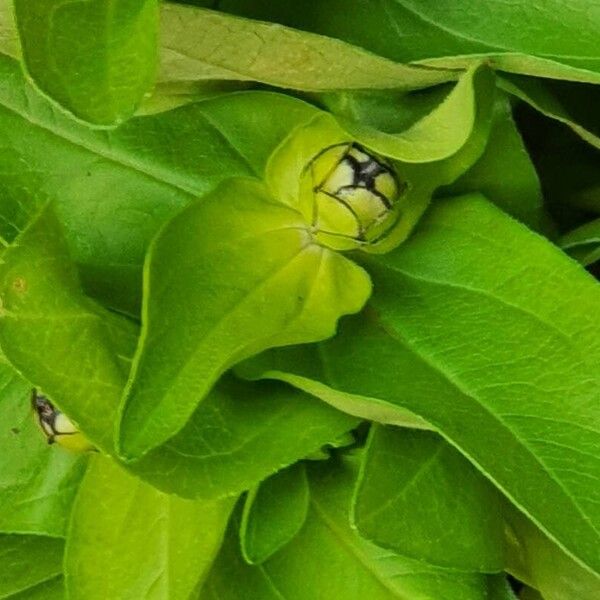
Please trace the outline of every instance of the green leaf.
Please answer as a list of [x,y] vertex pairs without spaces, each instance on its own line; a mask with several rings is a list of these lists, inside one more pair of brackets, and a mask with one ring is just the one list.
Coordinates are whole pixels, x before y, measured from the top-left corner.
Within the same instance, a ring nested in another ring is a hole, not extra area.
[[20,50],[18,35],[14,19],[12,3],[10,0],[0,0],[0,53],[10,56],[14,58],[19,58]]
[[457,153],[468,141],[477,126],[478,111],[483,111],[479,105],[491,104],[486,98],[493,96],[494,80],[490,71],[484,68],[472,68],[462,76],[444,100],[429,113],[403,131],[395,132],[384,132],[356,121],[342,120],[342,124],[349,133],[367,147],[381,154],[405,163],[424,163],[444,160]]
[[162,446],[150,452],[139,461],[128,464],[129,468],[163,490],[172,491],[185,497],[197,497],[211,499],[240,494],[285,466],[292,464],[329,443],[333,443],[339,436],[357,426],[358,420],[333,409],[312,397],[298,392],[287,386],[268,382],[251,385],[225,376],[202,402],[182,431]]
[[19,377],[0,357],[0,421],[3,425],[0,431],[0,531],[6,533],[23,533],[52,536],[64,536],[73,499],[86,464],[85,458],[56,447],[49,447],[43,434],[35,422],[30,402],[32,387]]
[[37,586],[55,579],[62,571],[63,541],[43,536],[25,535],[0,535],[0,564],[2,568],[0,580],[0,599],[12,599],[25,600],[29,593],[33,593]]
[[595,219],[569,232],[562,237],[560,243],[561,247],[569,254],[585,266],[589,266],[600,259],[600,219]]
[[127,473],[111,459],[99,455],[94,457],[81,485],[75,504],[65,554],[65,575],[69,598],[91,600],[113,598],[137,600],[144,598],[171,600],[187,600],[206,574],[220,546],[234,500],[227,500],[211,503],[187,500],[166,495]]
[[26,590],[15,595],[10,596],[10,600],[64,600],[65,598],[64,581],[62,576],[58,576],[54,578]]
[[62,230],[50,206],[43,208],[30,224],[3,253],[0,265],[0,344],[9,361],[33,386],[41,388],[82,430],[93,443],[110,453],[113,446],[112,428],[124,379],[129,368],[128,356],[132,353],[138,329],[126,320],[104,310],[83,295],[62,234]]
[[600,96],[596,87],[591,85],[574,84],[562,82],[554,82],[517,75],[505,75],[498,79],[500,86],[510,93],[529,104],[544,115],[566,125],[587,142],[596,148],[600,148],[600,123],[594,111],[590,110],[591,106],[596,106]]
[[138,457],[169,439],[181,429],[221,374],[237,362],[269,347],[320,340],[333,335],[338,317],[361,310],[370,292],[370,282],[365,272],[341,255],[314,243],[300,214],[290,208],[271,199],[259,182],[233,179],[175,217],[163,230],[152,246],[147,266],[142,332],[125,396],[126,400],[120,430],[121,450],[126,457]]
[[421,64],[437,68],[464,69],[483,59],[496,69],[525,74],[596,83],[600,81],[600,57],[596,37],[598,17],[587,0],[577,0],[566,6],[559,0],[550,0],[539,6],[528,2],[507,3],[502,0],[487,0],[467,4],[447,0],[433,4],[414,0],[382,0],[375,5],[359,0],[306,0],[301,3],[275,3],[262,0],[220,0],[218,9],[249,17],[279,22],[286,25],[342,39],[396,61],[405,62],[417,61]]
[[360,534],[378,545],[410,557],[443,567],[467,571],[500,572],[504,567],[503,544],[503,524],[498,492],[450,445],[435,433],[380,426],[373,426],[370,433],[359,476],[353,507],[353,521]]
[[363,539],[350,528],[348,510],[356,471],[352,463],[326,461],[309,466],[311,496],[309,513],[302,529],[291,542],[260,566],[248,566],[241,556],[234,522],[225,541],[224,546],[200,595],[201,600],[232,600],[252,598],[258,600],[305,600],[315,598],[368,598],[372,600],[396,599],[409,600],[428,600],[432,598],[451,598],[455,600],[483,600],[489,598],[487,586],[493,578],[477,574],[461,574],[441,569],[391,553]]
[[507,525],[507,570],[520,579],[540,591],[545,600],[594,600],[600,596],[600,577],[589,572],[568,556],[521,513],[512,507],[507,507],[506,511]]
[[[2,255],[3,263],[0,267],[0,296],[3,302],[3,315],[0,319],[0,342],[8,358],[28,380],[43,390],[83,431],[98,446],[110,454],[113,450],[113,428],[129,365],[127,358],[132,353],[138,329],[125,319],[101,309],[83,295],[69,261],[60,230],[50,210],[45,208],[40,215]],[[309,397],[281,386],[223,383],[204,401],[181,434],[130,468],[161,489],[191,497],[215,498],[240,493],[284,466],[297,461],[355,426],[357,421]]]
[[321,358],[318,345],[303,345],[269,350],[236,366],[235,373],[248,380],[271,379],[283,381],[318,398],[336,408],[358,418],[396,426],[428,430],[433,428],[423,418],[400,406],[380,399],[347,393],[338,389],[337,383],[331,380],[330,373],[324,372],[324,362]]
[[321,91],[343,89],[387,88],[408,89],[422,88],[455,78],[454,72],[437,71],[400,64],[380,57],[338,40],[279,26],[230,16],[222,13],[174,4],[164,4],[161,11],[161,70],[159,81],[190,81],[211,79],[222,80],[252,80],[278,87],[308,91]]
[[245,560],[251,564],[260,564],[269,558],[293,539],[303,525],[307,515],[309,504],[309,492],[304,465],[300,462],[273,475],[257,486],[250,490],[245,500],[240,530],[241,550]]
[[141,298],[142,265],[149,242],[163,223],[197,197],[212,189],[222,180],[235,175],[263,175],[264,164],[274,149],[297,125],[310,119],[317,113],[315,108],[299,100],[267,92],[251,92],[227,95],[156,115],[132,119],[117,129],[108,131],[93,130],[70,118],[41,95],[25,80],[16,62],[0,56],[0,186],[4,199],[30,212],[48,199],[53,201],[74,259],[79,267],[86,290],[112,307],[137,315]]
[[453,196],[473,192],[480,192],[503,210],[535,230],[540,231],[550,230],[549,221],[543,206],[542,192],[539,179],[512,117],[510,103],[504,95],[499,95],[496,101],[493,124],[484,153],[470,169],[449,187],[439,191],[438,195]]
[[64,2],[60,0],[14,0],[15,13],[26,68],[37,85],[51,97],[78,117],[96,124],[107,125],[121,122],[132,114],[144,95],[153,86],[157,61],[158,0],[90,0],[86,2]]
[[590,569],[600,570],[598,558],[598,499],[599,459],[598,362],[600,355],[599,291],[595,280],[551,244],[524,228],[477,195],[437,202],[412,238],[392,254],[367,260],[375,291],[367,314],[345,321],[338,336],[321,347],[326,370],[342,390],[396,403],[422,416],[475,463],[491,479],[549,535]]

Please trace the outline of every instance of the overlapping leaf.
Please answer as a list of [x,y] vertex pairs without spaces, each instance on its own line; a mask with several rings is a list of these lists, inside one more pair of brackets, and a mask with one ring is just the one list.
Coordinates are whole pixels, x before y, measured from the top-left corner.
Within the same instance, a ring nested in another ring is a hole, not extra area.
[[157,63],[158,0],[91,0],[87,2],[65,2],[61,0],[13,0],[24,61],[29,73],[38,86],[59,103],[79,117],[97,124],[106,125],[117,123],[130,116],[154,83]]
[[[598,310],[599,294],[595,281],[549,243],[529,232],[479,198],[467,197],[440,202],[411,239],[389,256],[368,259],[368,267],[376,285],[370,311],[358,318],[346,320],[339,335],[319,349],[326,383],[345,392],[402,406],[423,417],[457,446],[562,546],[591,568],[598,570],[598,539],[597,484],[599,476],[598,441]],[[350,412],[356,411],[355,396],[351,396]],[[341,408],[344,396],[337,396]]]
[[200,596],[202,600],[230,600],[246,598],[300,600],[322,596],[329,598],[353,598],[417,600],[446,597],[456,600],[483,600],[489,598],[505,598],[502,582],[496,578],[475,574],[461,574],[435,568],[423,563],[390,553],[361,538],[349,527],[348,508],[356,472],[353,463],[344,463],[326,462],[311,467],[309,473],[311,499],[307,519],[302,529],[289,544],[260,566],[250,566],[243,562],[235,529],[231,528],[220,555]]
[[400,64],[375,55],[341,41],[280,26],[231,16],[222,13],[166,3],[161,10],[161,72],[158,81],[235,80],[253,80],[279,87],[309,91],[321,91],[343,89],[418,89],[453,79],[455,75],[451,71],[433,70]]
[[424,3],[417,0],[383,0],[375,5],[357,0],[330,0],[326,3],[316,0],[308,0],[301,3],[266,3],[261,0],[220,0],[219,9],[254,18],[268,20],[342,39],[386,57],[403,62],[418,61],[422,64],[442,68],[467,68],[482,58],[503,71],[599,83],[600,58],[596,41],[596,32],[600,17],[587,0],[578,0],[566,6],[559,0],[548,1],[541,8],[528,2],[507,3],[495,0],[464,4],[449,0],[438,3]]
[[600,593],[600,577],[584,569],[551,541],[521,513],[508,505],[504,511],[507,522],[507,570],[542,593],[545,600],[594,600]]
[[162,224],[179,210],[230,176],[262,174],[265,162],[273,150],[295,126],[313,117],[317,110],[303,102],[280,95],[261,92],[235,94],[152,116],[133,119],[114,131],[96,131],[73,120],[57,109],[27,83],[14,60],[0,56],[0,188],[3,192],[2,214],[7,199],[29,214],[48,199],[53,200],[71,251],[79,267],[87,290],[119,310],[138,314],[141,294],[141,266],[150,240]]
[[434,433],[379,426],[373,426],[365,451],[353,504],[353,522],[363,537],[403,555],[445,567],[467,571],[500,572],[504,566],[502,536],[503,526],[498,492],[455,449]]
[[251,564],[260,564],[269,558],[289,542],[303,526],[309,507],[309,490],[304,465],[299,463],[275,474],[250,491],[245,500],[240,529],[240,540],[242,553],[246,561]]
[[572,256],[586,266],[593,264],[600,259],[600,219],[596,219],[587,223],[564,235],[561,240],[560,244],[563,249]]
[[239,494],[281,469],[333,442],[358,424],[357,419],[333,409],[308,395],[296,392],[287,386],[264,384],[249,386],[231,378],[224,378],[203,401],[182,431],[162,446],[150,452],[140,460],[130,464],[129,468],[159,488],[188,497],[212,499]]
[[62,560],[64,541],[48,537],[31,535],[0,535],[0,563],[2,567],[0,582],[0,599],[23,600],[30,597],[35,598],[41,589],[47,593],[50,600],[60,596],[55,595],[60,589],[60,575],[62,571]]
[[543,203],[540,181],[512,117],[510,103],[507,97],[499,94],[496,101],[493,123],[484,153],[476,163],[452,185],[438,192],[441,195],[452,196],[472,192],[478,192],[483,194],[503,210],[537,231],[547,232],[552,231]]
[[[127,320],[98,307],[82,293],[56,219],[48,206],[3,253],[0,268],[0,296],[2,303],[0,322],[0,342],[10,362],[34,385],[41,388],[83,431],[96,445],[108,453],[113,453],[113,429],[137,334],[137,327]],[[332,441],[356,424],[356,420],[282,386],[250,386],[225,384],[214,392],[194,415],[187,428],[176,438],[130,468],[161,489],[191,497],[215,498],[239,493],[286,465],[292,463]],[[252,400],[255,393],[261,396],[260,402]],[[303,431],[302,437],[294,434],[299,430]],[[23,420],[20,415],[15,425]]]
[[127,473],[111,459],[95,456],[80,488],[75,505],[67,543],[65,561],[66,582],[69,598],[90,600],[112,598],[137,600],[141,598],[172,600],[187,600],[206,574],[219,548],[233,503],[233,499],[210,503],[183,499],[166,495]]

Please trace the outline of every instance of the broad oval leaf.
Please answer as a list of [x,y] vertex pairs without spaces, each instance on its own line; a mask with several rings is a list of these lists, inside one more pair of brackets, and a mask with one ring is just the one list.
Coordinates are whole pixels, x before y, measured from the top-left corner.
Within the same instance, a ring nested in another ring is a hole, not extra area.
[[65,554],[66,585],[69,598],[91,600],[113,598],[136,600],[143,598],[171,600],[187,600],[205,576],[220,546],[233,504],[233,499],[214,502],[194,501],[166,495],[129,474],[109,458],[97,455],[93,458],[78,493],[73,512]]
[[118,123],[131,116],[143,97],[153,85],[157,63],[158,0],[90,0],[86,2],[65,2],[61,0],[13,0],[24,61],[29,73],[38,86],[51,97],[78,117],[96,124],[107,125]]
[[125,401],[119,434],[121,451],[126,458],[138,457],[169,439],[181,429],[221,374],[237,362],[269,347],[316,341],[333,335],[339,316],[360,310],[370,294],[370,280],[363,270],[339,254],[315,244],[300,214],[292,209],[271,199],[259,182],[251,180],[231,180],[181,213],[168,223],[153,243],[147,263],[142,332],[125,395]]
[[368,312],[359,318],[346,319],[338,337],[322,346],[321,353],[330,377],[345,391],[375,397],[400,405],[422,416],[464,453],[552,538],[590,569],[599,571],[599,479],[600,411],[598,407],[600,340],[600,293],[594,279],[551,244],[517,224],[481,198],[472,196],[438,202],[412,238],[392,254],[367,260],[376,291]]
[[304,600],[315,598],[368,598],[372,600],[429,600],[433,598],[451,598],[455,600],[488,600],[499,583],[496,578],[477,574],[458,573],[434,567],[384,550],[363,539],[350,527],[348,511],[356,473],[355,464],[345,461],[323,461],[308,468],[311,498],[309,512],[304,526],[291,542],[267,561],[258,566],[247,565],[241,556],[234,522],[224,543],[223,548],[200,595],[201,600],[240,600],[249,598],[265,600]]
[[504,565],[503,540],[503,525],[500,496],[495,488],[454,448],[437,434],[375,425],[371,429],[364,455],[353,503],[352,519],[360,534],[375,543],[407,556],[446,568],[478,572],[502,572]]
[[250,564],[261,564],[293,539],[303,525],[307,515],[309,503],[309,492],[304,465],[298,463],[276,473],[248,492],[245,499],[239,535],[243,557]]
[[456,75],[451,71],[435,70],[399,64],[338,40],[272,24],[239,18],[213,11],[174,4],[164,4],[161,11],[161,70],[158,81],[190,81],[211,79],[224,80],[252,80],[283,88],[310,91],[322,91],[342,89],[418,89],[453,79]]
[[545,77],[600,82],[600,55],[596,41],[596,32],[600,18],[596,8],[586,0],[577,0],[566,6],[559,0],[552,0],[540,6],[525,1],[507,3],[502,0],[485,0],[481,2],[464,4],[447,0],[434,4],[411,0],[382,0],[375,6],[362,0],[306,0],[301,3],[267,3],[262,0],[220,0],[219,9],[249,17],[274,21],[290,26],[342,39],[397,61],[421,64],[438,68],[464,69],[482,60],[501,70]]

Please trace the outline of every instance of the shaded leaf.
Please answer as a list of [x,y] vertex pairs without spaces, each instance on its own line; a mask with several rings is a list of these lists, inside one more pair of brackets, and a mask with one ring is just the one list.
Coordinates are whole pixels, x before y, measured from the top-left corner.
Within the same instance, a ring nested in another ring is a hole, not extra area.
[[9,597],[12,600],[64,600],[65,596],[64,583],[62,575],[55,578],[39,584],[34,587]]
[[454,155],[467,143],[477,126],[477,113],[482,109],[478,105],[490,104],[486,97],[493,95],[494,80],[489,71],[483,68],[472,68],[461,77],[450,93],[430,112],[414,123],[407,130],[396,132],[383,132],[358,122],[343,120],[342,124],[352,136],[369,148],[379,153],[402,162],[417,163],[440,161]]
[[552,231],[543,204],[542,192],[539,179],[512,117],[510,103],[505,96],[499,95],[496,101],[493,123],[484,153],[474,165],[452,185],[439,191],[437,195],[452,196],[472,192],[478,192],[484,195],[503,210],[537,231]]
[[2,576],[0,580],[0,599],[16,598],[20,600],[28,597],[35,592],[37,586],[53,580],[62,572],[63,541],[47,537],[28,535],[0,535],[0,563],[2,567]]
[[592,574],[567,555],[546,536],[528,519],[513,507],[507,507],[505,511],[507,520],[507,570],[541,592],[545,600],[595,600],[600,594],[600,576]]
[[[515,75],[505,75],[499,79],[499,83],[505,90],[526,102],[546,116],[566,125],[587,142],[596,148],[600,148],[600,122],[588,107],[596,105],[600,97],[596,88],[592,85],[568,84],[561,82],[552,82]],[[571,110],[566,107],[570,105]]]
[[353,463],[328,461],[312,464],[309,469],[311,501],[307,519],[302,529],[289,544],[260,566],[249,566],[242,560],[235,528],[231,527],[223,548],[200,596],[202,600],[227,600],[253,598],[263,600],[304,600],[310,598],[367,598],[374,600],[398,598],[404,600],[426,600],[446,597],[455,600],[488,600],[488,586],[496,586],[495,578],[476,574],[461,574],[436,568],[383,550],[361,538],[349,525],[348,509],[356,472]]
[[357,419],[335,410],[308,395],[298,392],[287,386],[268,382],[251,385],[225,376],[202,402],[181,432],[160,447],[151,451],[139,461],[128,464],[129,468],[163,490],[171,491],[183,496],[210,499],[239,494],[281,469],[320,449],[323,445],[331,443],[358,424]]
[[261,564],[293,539],[303,525],[307,515],[309,500],[309,492],[304,465],[299,463],[276,473],[249,491],[245,500],[240,529],[241,550],[245,560],[251,564]]
[[117,124],[132,114],[144,95],[154,83],[157,59],[158,0],[91,0],[87,2],[64,2],[60,0],[14,0],[16,18],[25,64],[30,75],[39,87],[63,106],[82,119],[103,125]]
[[596,219],[573,230],[566,234],[561,238],[560,245],[566,252],[585,266],[588,266],[600,260],[600,219]]
[[161,11],[161,70],[159,81],[190,81],[211,79],[222,80],[253,80],[279,87],[309,91],[321,91],[341,89],[388,88],[412,89],[425,87],[455,78],[452,72],[437,71],[400,64],[375,55],[341,41],[272,24],[243,19],[221,13],[173,4],[164,4]]
[[357,485],[353,506],[353,522],[362,536],[383,547],[389,548],[398,553],[439,566],[467,571],[501,572],[504,565],[502,536],[503,526],[499,495],[490,483],[450,445],[434,433],[379,426],[373,426],[370,432]]

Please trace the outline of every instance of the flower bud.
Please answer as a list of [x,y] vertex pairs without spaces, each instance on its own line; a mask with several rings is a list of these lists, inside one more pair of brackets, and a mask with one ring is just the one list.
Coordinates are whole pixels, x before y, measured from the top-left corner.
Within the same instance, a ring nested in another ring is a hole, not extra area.
[[312,160],[307,171],[310,177],[313,197],[312,216],[312,226],[315,237],[325,245],[338,249],[351,249],[377,241],[396,223],[399,213],[397,201],[406,186],[400,182],[391,165],[383,159],[368,152],[356,143],[343,143],[325,149]]
[[87,451],[94,450],[94,446],[85,437],[74,425],[66,415],[54,407],[54,406],[45,396],[34,389],[32,393],[32,405],[36,415],[38,422],[50,445],[56,443],[70,450],[82,452]]

